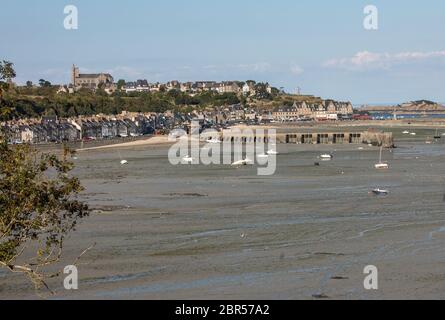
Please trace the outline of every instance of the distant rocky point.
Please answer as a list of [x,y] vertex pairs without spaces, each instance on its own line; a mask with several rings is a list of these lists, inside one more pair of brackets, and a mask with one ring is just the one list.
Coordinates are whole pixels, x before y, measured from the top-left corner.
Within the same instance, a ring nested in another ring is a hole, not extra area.
[[432,101],[424,100],[419,100],[417,101],[413,101],[401,104],[394,106],[363,106],[362,111],[375,112],[395,112],[393,111],[400,112],[445,112],[445,107],[438,103]]

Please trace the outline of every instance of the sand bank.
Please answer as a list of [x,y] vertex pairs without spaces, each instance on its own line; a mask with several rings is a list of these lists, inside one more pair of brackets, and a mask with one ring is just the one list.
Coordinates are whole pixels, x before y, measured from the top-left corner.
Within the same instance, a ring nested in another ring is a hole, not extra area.
[[147,139],[134,141],[123,143],[95,147],[79,149],[76,151],[83,151],[100,150],[104,149],[121,148],[133,147],[151,145],[158,145],[171,144],[172,142],[168,140],[168,136],[155,136]]

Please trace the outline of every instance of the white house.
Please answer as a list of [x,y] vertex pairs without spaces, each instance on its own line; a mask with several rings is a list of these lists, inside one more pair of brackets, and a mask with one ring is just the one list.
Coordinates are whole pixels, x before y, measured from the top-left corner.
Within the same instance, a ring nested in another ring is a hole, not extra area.
[[254,86],[252,83],[246,83],[242,88],[242,93],[247,96],[252,95],[256,94]]
[[34,132],[28,128],[27,128],[21,132],[21,141],[25,143],[31,143],[33,141],[34,137]]

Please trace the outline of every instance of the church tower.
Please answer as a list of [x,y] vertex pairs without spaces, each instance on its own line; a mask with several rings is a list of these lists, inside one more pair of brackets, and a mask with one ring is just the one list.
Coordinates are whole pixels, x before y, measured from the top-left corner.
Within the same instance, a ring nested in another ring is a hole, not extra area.
[[79,76],[79,68],[77,67],[73,64],[72,68],[71,77],[71,82],[74,88],[76,88],[77,87],[76,80]]

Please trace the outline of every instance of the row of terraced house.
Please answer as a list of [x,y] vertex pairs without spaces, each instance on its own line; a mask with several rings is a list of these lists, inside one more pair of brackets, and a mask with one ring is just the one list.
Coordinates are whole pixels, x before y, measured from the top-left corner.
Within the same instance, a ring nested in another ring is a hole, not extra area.
[[319,104],[309,104],[305,102],[298,103],[296,102],[291,106],[283,106],[275,109],[272,115],[274,120],[287,122],[303,120],[318,120],[316,121],[334,120],[351,119],[353,114],[353,105],[349,102],[338,102],[330,100],[327,100]]
[[45,143],[71,142],[85,140],[89,140],[108,139],[120,137],[135,137],[147,134],[152,134],[155,130],[155,119],[142,115],[131,118],[94,117],[75,119],[57,119],[57,117],[45,117],[40,120],[26,120],[12,121],[4,124],[8,135],[9,142],[13,144],[30,143],[36,144]]

